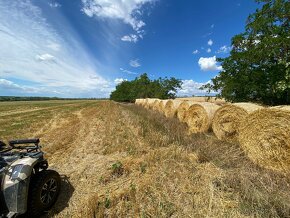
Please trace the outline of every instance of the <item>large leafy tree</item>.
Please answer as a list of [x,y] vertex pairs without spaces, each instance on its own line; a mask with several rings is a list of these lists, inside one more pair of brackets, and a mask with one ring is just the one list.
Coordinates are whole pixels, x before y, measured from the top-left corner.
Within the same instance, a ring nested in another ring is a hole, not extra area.
[[219,96],[224,97],[226,100],[234,102],[239,101],[247,101],[258,102],[270,105],[289,104],[290,99],[290,58],[289,54],[290,42],[289,26],[290,12],[290,5],[288,0],[255,0],[259,3],[263,3],[263,5],[248,17],[244,33],[237,35],[232,38],[232,50],[229,57],[217,59],[221,62],[223,69],[218,76],[213,79],[211,84],[207,84],[203,88],[220,92]]
[[136,78],[132,81],[124,81],[116,86],[116,90],[111,93],[110,99],[113,100],[123,102],[132,102],[136,100],[134,99],[141,98],[158,98],[162,99],[175,98],[177,90],[181,87],[182,82],[180,80],[173,78],[163,78],[165,79],[160,78],[156,80],[150,80],[146,73]]

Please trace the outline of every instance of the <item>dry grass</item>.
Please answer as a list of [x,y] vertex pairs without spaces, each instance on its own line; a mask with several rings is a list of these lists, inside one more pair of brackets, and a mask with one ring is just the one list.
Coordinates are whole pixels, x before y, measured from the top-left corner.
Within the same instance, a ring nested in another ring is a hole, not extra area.
[[280,107],[270,108],[258,110],[248,115],[242,123],[239,132],[240,132],[239,139],[241,145],[251,159],[262,166],[271,169],[276,170],[283,173],[290,173],[290,106],[286,107]]
[[213,131],[217,137],[221,140],[223,140],[231,142],[237,142],[238,140],[238,131],[240,124],[247,115],[255,110],[263,108],[263,107],[255,104],[249,103],[235,103],[233,104],[228,104],[221,107],[215,112],[212,124],[212,127]]
[[[63,177],[63,190],[55,207],[45,216],[50,217],[289,217],[290,213],[289,177],[260,167],[247,158],[237,144],[223,142],[214,138],[212,134],[194,134],[190,136],[186,134],[187,130],[185,124],[180,123],[177,119],[168,119],[154,111],[149,111],[139,106],[118,104],[111,102],[84,101],[72,106],[66,106],[59,102],[59,108],[48,107],[45,111],[37,111],[10,116],[0,120],[0,138],[6,138],[40,136],[44,145],[44,149],[48,154],[48,159],[51,166],[59,171]],[[18,122],[25,119],[23,126],[14,125],[7,131],[9,124]]]

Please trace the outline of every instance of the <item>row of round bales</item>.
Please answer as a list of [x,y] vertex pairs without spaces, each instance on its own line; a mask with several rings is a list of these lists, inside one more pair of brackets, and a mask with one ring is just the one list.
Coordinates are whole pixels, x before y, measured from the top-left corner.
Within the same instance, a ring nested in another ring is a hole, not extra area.
[[283,173],[290,173],[290,106],[265,107],[251,103],[231,103],[218,104],[207,102],[198,102],[190,100],[171,100],[149,99],[137,99],[135,103],[149,109],[154,110],[164,114],[167,118],[176,117],[182,122],[187,124],[190,133],[197,133],[213,131],[217,138],[221,140],[235,143],[238,142],[250,159],[254,162],[268,169],[277,171]]

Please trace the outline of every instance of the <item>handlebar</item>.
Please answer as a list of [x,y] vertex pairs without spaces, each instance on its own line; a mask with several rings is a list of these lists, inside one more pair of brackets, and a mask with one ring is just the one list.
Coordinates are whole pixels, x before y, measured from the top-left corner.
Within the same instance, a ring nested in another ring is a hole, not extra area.
[[13,145],[26,144],[35,144],[37,147],[40,141],[37,137],[36,139],[29,139],[13,140],[9,141],[9,145],[13,147],[15,146]]

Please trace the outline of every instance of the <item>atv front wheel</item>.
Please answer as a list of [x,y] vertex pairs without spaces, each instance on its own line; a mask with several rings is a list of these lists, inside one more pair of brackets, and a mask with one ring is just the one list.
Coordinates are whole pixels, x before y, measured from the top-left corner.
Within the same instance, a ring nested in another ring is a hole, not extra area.
[[29,193],[28,207],[28,211],[27,211],[30,217],[37,217],[43,213],[43,212],[48,210],[53,206],[56,201],[60,191],[61,184],[61,180],[60,176],[56,171],[52,170],[43,170],[32,177],[30,184]]

